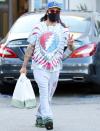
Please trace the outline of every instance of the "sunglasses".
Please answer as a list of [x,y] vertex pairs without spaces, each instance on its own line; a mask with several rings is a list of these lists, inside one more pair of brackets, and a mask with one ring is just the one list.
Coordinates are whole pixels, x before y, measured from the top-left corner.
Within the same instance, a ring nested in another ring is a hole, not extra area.
[[51,10],[47,11],[50,13],[59,14],[60,12],[60,10],[49,9]]

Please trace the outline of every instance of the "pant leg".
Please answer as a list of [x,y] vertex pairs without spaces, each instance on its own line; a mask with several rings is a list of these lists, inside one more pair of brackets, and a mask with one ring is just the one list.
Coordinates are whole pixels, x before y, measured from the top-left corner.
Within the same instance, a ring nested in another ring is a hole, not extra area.
[[37,116],[41,116],[42,118],[51,117],[52,119],[52,113],[49,103],[49,93],[48,89],[50,89],[48,87],[49,83],[48,85],[50,77],[50,76],[49,72],[47,72],[44,70],[38,69],[34,69],[34,72],[33,70],[35,81],[36,81],[39,88],[40,102],[39,107],[37,112]]
[[50,103],[54,94],[58,83],[59,75],[59,71],[55,71],[57,72],[52,72],[51,77],[50,75],[49,86],[49,101]]

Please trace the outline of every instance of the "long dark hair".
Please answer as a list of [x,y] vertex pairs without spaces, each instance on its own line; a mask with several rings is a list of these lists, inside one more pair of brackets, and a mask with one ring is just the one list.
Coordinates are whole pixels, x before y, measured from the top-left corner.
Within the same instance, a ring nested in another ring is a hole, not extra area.
[[[42,23],[42,21],[46,21],[48,17],[46,13],[40,20]],[[61,24],[65,29],[66,27],[66,26],[61,20],[60,18],[57,22]]]

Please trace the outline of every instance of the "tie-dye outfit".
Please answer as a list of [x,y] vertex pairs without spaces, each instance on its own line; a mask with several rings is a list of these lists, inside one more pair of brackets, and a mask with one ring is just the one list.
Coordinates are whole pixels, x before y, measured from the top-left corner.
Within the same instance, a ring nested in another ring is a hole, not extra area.
[[32,67],[34,75],[34,77],[37,83],[39,88],[40,98],[40,102],[37,114],[37,116],[42,116],[40,117],[44,118],[48,117],[53,118],[52,112],[50,106],[50,102],[56,88],[59,77],[60,68],[61,70],[62,68],[62,62],[64,50],[64,47],[67,43],[68,32],[68,28],[65,28],[59,23],[54,26],[48,26],[47,27],[46,22],[40,22],[40,23],[36,25],[32,31],[32,32],[29,37],[28,40],[29,43],[35,45],[34,54],[33,52],[32,61]]

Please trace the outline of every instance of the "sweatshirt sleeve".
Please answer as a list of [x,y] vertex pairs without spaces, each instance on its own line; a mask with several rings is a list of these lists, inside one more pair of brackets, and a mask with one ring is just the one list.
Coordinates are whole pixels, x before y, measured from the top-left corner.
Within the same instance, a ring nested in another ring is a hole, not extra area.
[[38,25],[34,26],[34,27],[28,38],[27,42],[28,40],[28,44],[29,43],[33,45],[35,45],[36,42],[38,38],[40,33],[40,29],[39,25]]

